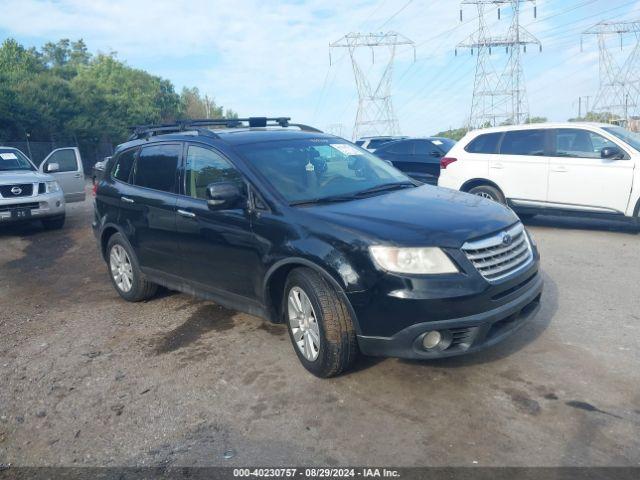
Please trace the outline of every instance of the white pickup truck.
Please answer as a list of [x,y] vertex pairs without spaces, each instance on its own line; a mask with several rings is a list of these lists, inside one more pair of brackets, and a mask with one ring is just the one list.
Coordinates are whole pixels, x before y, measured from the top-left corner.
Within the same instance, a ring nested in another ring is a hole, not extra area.
[[83,168],[79,150],[74,147],[56,149],[49,154],[38,169],[23,152],[14,148],[0,146],[0,225],[9,223],[39,219],[47,229],[58,229],[63,227],[65,220],[65,203],[85,200],[85,188]]

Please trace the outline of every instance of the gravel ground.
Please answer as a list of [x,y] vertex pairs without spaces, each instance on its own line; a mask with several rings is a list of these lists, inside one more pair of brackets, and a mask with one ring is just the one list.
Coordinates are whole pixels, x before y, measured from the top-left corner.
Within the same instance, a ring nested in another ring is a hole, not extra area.
[[363,358],[353,372],[331,380],[316,379],[299,365],[283,326],[270,324],[182,294],[167,292],[146,303],[132,304],[122,301],[111,285],[90,229],[92,199],[70,206],[67,224],[62,231],[46,232],[38,225],[2,228],[0,238],[0,463],[22,466],[223,465],[321,465],[368,464],[402,466],[443,465],[546,466],[640,466],[640,237],[634,228],[624,223],[546,218],[530,220],[529,227],[541,249],[546,284],[541,313],[518,334],[492,350],[465,357],[426,362]]

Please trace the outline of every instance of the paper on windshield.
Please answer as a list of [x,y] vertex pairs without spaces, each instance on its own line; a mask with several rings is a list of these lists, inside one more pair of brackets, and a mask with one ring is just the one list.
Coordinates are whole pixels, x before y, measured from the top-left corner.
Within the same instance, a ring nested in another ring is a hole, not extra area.
[[358,155],[362,155],[362,152],[355,147],[351,145],[347,144],[331,144],[329,145],[343,154],[349,156]]
[[9,152],[7,153],[0,153],[0,157],[4,160],[17,160],[17,156],[13,153]]
[[442,145],[443,143],[442,141],[438,140],[433,140],[432,143],[436,145]]

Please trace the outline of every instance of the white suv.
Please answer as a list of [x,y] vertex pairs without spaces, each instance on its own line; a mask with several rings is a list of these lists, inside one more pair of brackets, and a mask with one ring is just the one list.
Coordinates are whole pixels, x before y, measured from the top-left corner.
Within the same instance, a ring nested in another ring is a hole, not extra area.
[[438,185],[475,194],[507,204],[523,216],[545,213],[588,214],[604,214],[638,218],[640,206],[640,135],[614,125],[585,123],[547,123],[526,125],[498,127],[470,132],[453,147],[441,161],[441,172]]

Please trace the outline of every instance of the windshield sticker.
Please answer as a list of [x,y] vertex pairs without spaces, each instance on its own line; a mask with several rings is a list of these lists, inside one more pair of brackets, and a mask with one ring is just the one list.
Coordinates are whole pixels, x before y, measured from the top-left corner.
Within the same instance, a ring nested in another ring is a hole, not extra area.
[[355,147],[351,145],[347,144],[331,144],[329,145],[343,154],[348,156],[361,155],[362,155],[362,152]]
[[10,153],[10,152],[8,153],[0,153],[0,157],[4,160],[16,160],[18,159],[16,155],[14,153]]
[[312,163],[308,163],[305,168],[307,172],[313,172],[315,169],[314,165]]
[[443,143],[442,141],[438,140],[434,140],[431,142],[435,145],[442,145]]

